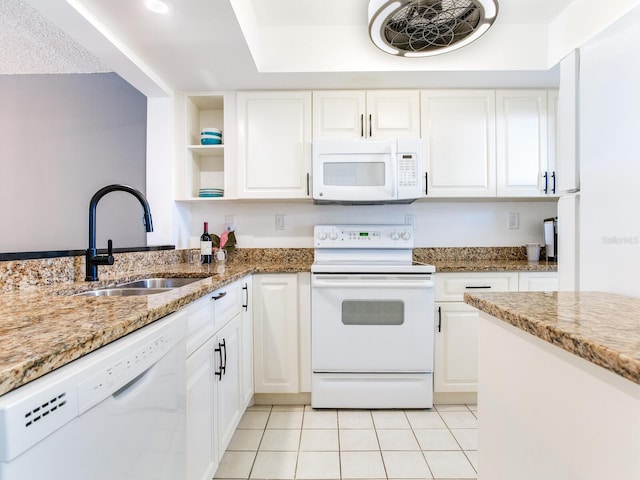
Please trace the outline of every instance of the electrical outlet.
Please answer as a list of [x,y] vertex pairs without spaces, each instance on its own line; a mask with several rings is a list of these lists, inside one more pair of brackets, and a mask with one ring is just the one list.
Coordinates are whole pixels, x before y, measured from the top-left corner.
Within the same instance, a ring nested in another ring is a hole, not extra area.
[[405,214],[405,225],[410,225],[415,228],[416,226],[416,215],[414,214]]
[[275,216],[276,230],[285,230],[285,215],[277,215]]
[[235,231],[235,219],[234,215],[226,215],[225,218],[225,231]]
[[508,214],[508,229],[519,229],[519,213],[515,212],[512,212]]

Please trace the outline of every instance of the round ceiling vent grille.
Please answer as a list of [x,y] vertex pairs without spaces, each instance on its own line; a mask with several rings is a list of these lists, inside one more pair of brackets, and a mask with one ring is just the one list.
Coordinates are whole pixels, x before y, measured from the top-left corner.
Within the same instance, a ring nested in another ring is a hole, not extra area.
[[395,55],[411,57],[420,57],[441,54],[457,49],[472,42],[486,32],[495,20],[499,8],[496,0],[372,0],[369,4],[369,30],[371,38],[375,45],[385,52]]

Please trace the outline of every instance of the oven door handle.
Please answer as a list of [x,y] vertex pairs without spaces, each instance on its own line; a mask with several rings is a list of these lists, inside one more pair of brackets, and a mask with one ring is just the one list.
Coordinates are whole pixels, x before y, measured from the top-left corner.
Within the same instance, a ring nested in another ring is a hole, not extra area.
[[397,280],[393,281],[388,279],[380,280],[355,281],[346,279],[344,280],[337,280],[333,279],[329,280],[315,279],[312,283],[312,287],[317,288],[378,288],[401,289],[415,289],[434,288],[434,281],[431,279],[427,279]]

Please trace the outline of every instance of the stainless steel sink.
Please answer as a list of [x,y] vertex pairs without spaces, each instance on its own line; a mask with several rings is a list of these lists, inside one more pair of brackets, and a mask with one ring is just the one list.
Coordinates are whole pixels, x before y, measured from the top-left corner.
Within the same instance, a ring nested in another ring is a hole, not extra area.
[[84,292],[73,295],[74,296],[87,296],[91,297],[96,296],[137,296],[150,295],[167,292],[172,290],[172,288],[104,288]]
[[122,289],[136,288],[145,289],[167,289],[180,287],[202,280],[201,278],[149,278],[129,282],[119,285],[113,288]]

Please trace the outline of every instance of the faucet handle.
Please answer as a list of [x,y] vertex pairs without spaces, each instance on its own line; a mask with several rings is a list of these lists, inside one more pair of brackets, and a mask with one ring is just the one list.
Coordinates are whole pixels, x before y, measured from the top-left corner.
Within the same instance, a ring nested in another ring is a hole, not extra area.
[[108,239],[107,254],[106,260],[108,265],[113,265],[114,263],[113,250],[113,244],[112,239]]

